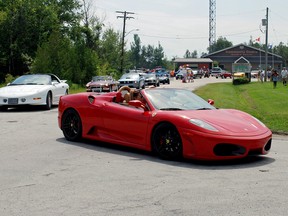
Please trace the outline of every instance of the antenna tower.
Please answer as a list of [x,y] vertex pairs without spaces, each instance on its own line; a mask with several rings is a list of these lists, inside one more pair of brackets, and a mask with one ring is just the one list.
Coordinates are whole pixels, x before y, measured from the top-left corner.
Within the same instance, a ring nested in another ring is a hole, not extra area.
[[212,45],[216,42],[216,0],[209,0],[209,49],[210,53],[212,51],[211,49]]

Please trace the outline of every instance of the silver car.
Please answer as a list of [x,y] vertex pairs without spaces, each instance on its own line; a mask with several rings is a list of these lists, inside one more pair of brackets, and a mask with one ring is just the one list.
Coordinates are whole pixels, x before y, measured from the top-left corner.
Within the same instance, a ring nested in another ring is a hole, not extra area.
[[130,87],[131,88],[144,89],[145,87],[145,74],[139,73],[126,73],[122,75],[122,77],[118,80],[119,84],[119,87],[126,86]]

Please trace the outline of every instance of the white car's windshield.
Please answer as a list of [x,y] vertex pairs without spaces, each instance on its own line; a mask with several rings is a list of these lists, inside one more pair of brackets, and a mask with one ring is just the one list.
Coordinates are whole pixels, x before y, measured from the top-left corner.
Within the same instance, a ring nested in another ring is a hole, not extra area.
[[147,97],[148,97],[155,108],[161,110],[202,110],[217,109],[201,98],[190,91],[189,90],[181,89],[173,89],[163,88],[161,89],[150,89],[145,90]]
[[23,75],[14,80],[10,85],[47,85],[51,84],[51,77],[47,75]]
[[94,82],[101,81],[112,81],[112,77],[106,76],[96,76],[92,78],[93,83]]

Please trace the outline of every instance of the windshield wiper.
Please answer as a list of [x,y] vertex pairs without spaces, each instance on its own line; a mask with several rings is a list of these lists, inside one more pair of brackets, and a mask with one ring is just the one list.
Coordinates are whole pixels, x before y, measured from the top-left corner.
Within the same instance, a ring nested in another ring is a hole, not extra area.
[[198,110],[211,110],[211,108],[203,108],[205,107],[197,109]]
[[183,110],[180,108],[162,108],[159,110]]

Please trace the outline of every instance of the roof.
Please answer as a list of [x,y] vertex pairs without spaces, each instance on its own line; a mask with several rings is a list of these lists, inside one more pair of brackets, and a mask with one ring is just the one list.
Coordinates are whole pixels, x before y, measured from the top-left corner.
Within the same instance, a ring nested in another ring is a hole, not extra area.
[[176,58],[174,61],[174,63],[212,63],[213,61],[209,58]]
[[[220,53],[227,50],[235,48],[235,47],[244,46],[248,48],[252,49],[265,53],[265,50],[264,50],[257,48],[241,43],[241,44],[236,45],[220,50],[217,51],[212,53],[207,54],[201,57],[205,58],[208,57],[209,57],[218,53]],[[268,54],[276,56],[282,59],[282,56],[269,52],[268,53]]]

